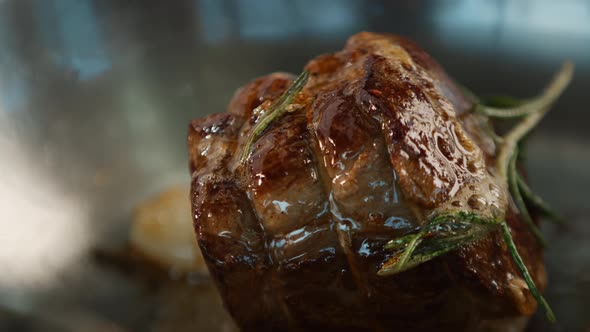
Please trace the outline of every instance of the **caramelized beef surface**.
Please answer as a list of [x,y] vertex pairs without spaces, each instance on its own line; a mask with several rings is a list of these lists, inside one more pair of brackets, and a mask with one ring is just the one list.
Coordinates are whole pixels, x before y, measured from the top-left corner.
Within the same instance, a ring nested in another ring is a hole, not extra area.
[[[340,331],[450,331],[504,330],[508,326],[522,328],[527,317],[535,311],[536,305],[498,232],[407,271],[391,276],[376,276],[380,266],[392,254],[383,250],[384,243],[420,228],[435,208],[448,204],[464,207],[461,198],[469,190],[486,197],[496,194],[498,189],[485,181],[495,172],[495,143],[482,127],[487,120],[471,112],[472,104],[438,64],[414,43],[396,35],[360,33],[351,37],[342,51],[317,57],[305,65],[311,78],[289,107],[289,112],[273,123],[255,142],[248,160],[241,164],[239,157],[248,136],[265,111],[291,85],[294,75],[277,73],[256,79],[237,91],[225,113],[214,114],[191,121],[188,138],[192,187],[191,195],[195,232],[205,260],[227,308],[240,327],[246,331],[276,331],[309,330]],[[518,248],[537,285],[543,289],[546,282],[541,249],[510,203],[506,217]]]

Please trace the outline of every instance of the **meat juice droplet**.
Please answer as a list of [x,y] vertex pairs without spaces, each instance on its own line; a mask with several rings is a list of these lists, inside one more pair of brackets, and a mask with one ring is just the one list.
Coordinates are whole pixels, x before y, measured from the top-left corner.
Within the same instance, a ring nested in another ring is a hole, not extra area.
[[498,203],[494,202],[490,203],[490,211],[492,216],[495,217],[500,217],[502,212],[500,207]]
[[499,198],[501,194],[500,189],[494,184],[490,183],[489,186],[489,188],[490,194],[497,198]]
[[474,161],[470,160],[469,160],[467,164],[467,170],[473,174],[474,174],[478,171],[478,167],[476,163]]
[[472,194],[469,198],[467,202],[468,206],[473,209],[476,210],[481,210],[486,207],[487,203],[486,199],[482,196],[477,194]]

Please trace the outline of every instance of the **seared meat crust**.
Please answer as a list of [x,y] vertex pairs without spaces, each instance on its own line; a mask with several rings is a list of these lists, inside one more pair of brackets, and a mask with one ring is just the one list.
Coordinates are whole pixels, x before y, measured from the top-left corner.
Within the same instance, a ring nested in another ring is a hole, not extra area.
[[[533,314],[536,305],[498,232],[492,232],[483,239],[394,276],[380,277],[376,273],[390,254],[382,249],[387,241],[416,230],[433,210],[444,204],[455,204],[467,209],[456,197],[469,190],[487,197],[496,196],[498,189],[484,181],[495,172],[495,148],[493,140],[482,128],[488,120],[471,112],[472,104],[435,61],[412,42],[395,35],[361,33],[351,37],[342,51],[317,57],[305,66],[312,76],[290,106],[290,111],[271,125],[252,147],[252,153],[245,164],[240,163],[239,156],[249,135],[264,111],[288,88],[294,76],[279,72],[254,80],[236,92],[227,111],[195,120],[191,124],[188,137],[192,188],[191,194],[195,231],[205,260],[229,311],[241,328],[246,331],[281,330],[370,331],[485,331],[498,322],[523,325],[523,317]],[[527,228],[519,219],[515,208],[510,206],[506,217],[519,251],[539,288],[543,289],[546,282],[541,249]]]

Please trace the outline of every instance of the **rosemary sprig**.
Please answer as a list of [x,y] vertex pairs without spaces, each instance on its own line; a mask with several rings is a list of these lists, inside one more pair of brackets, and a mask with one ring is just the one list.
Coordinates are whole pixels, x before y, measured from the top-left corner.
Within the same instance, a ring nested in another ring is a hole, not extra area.
[[[523,198],[538,209],[550,220],[558,224],[566,225],[566,221],[547,204],[542,198],[535,194],[524,180],[520,174],[516,171],[515,174],[519,190]],[[465,89],[470,94],[469,97],[477,106],[475,107],[492,108],[501,111],[506,111],[511,112],[510,110],[527,103],[527,100],[519,99],[510,96],[498,95],[481,98],[481,99],[476,96],[470,91]],[[501,142],[502,138],[499,138],[492,129],[491,135],[496,138],[496,142]],[[509,116],[504,115],[500,115],[499,118],[506,118]],[[487,127],[483,129],[491,130]],[[486,114],[493,117],[490,113]]]
[[397,252],[384,263],[378,272],[378,275],[383,276],[395,274],[409,269],[459,247],[459,246],[482,237],[497,224],[495,221],[486,219],[477,214],[460,211],[459,212],[440,214],[431,219],[425,227],[420,232],[389,241],[385,246],[385,250],[397,250]]
[[244,163],[247,158],[249,157],[252,146],[257,139],[261,136],[271,123],[280,118],[285,111],[288,105],[292,102],[295,97],[303,88],[307,82],[309,75],[309,71],[304,71],[300,76],[295,79],[291,85],[281,96],[264,114],[252,130],[245,143],[240,158],[240,163]]
[[[518,183],[518,175],[515,164],[518,151],[518,144],[537,124],[547,112],[551,106],[557,99],[571,80],[573,73],[573,64],[567,60],[562,66],[552,81],[547,87],[542,95],[518,107],[517,109],[524,110],[534,109],[534,111],[526,113],[526,117],[505,135],[499,148],[498,156],[497,167],[501,180],[508,184],[521,215],[532,231],[543,243],[540,231],[532,221],[522,198]],[[504,240],[508,247],[513,259],[519,268],[532,294],[540,305],[545,309],[546,315],[551,322],[555,322],[555,317],[551,309],[548,304],[537,289],[526,267],[519,254],[512,238],[510,230],[505,222],[501,224]]]
[[416,265],[414,264],[406,264],[414,252],[418,245],[422,242],[422,238],[424,234],[424,230],[417,234],[408,236],[408,240],[406,244],[404,249],[395,254],[392,258],[385,262],[378,272],[378,275],[385,275],[398,273],[408,269]]
[[519,141],[529,133],[538,123],[570,82],[573,74],[573,64],[567,60],[562,66],[551,83],[547,86],[543,95],[534,99],[531,103],[535,106],[537,111],[529,114],[509,132],[505,135],[499,150],[497,161],[498,170],[501,178],[506,183],[508,180],[508,169],[509,163],[513,155]]
[[540,95],[534,98],[520,102],[511,98],[503,100],[513,104],[520,104],[516,106],[505,108],[500,108],[484,105],[480,103],[476,107],[476,111],[492,117],[509,118],[519,117],[532,114],[537,114],[541,110],[547,109],[557,98],[561,93],[569,81],[573,70],[573,65],[569,62],[565,62],[552,84],[547,87]]
[[543,245],[546,244],[541,233],[532,220],[520,192],[518,184],[516,166],[516,158],[518,151],[518,144],[536,125],[539,122],[569,83],[573,74],[573,64],[569,61],[564,63],[552,81],[547,87],[542,95],[534,99],[530,104],[537,108],[536,112],[529,114],[510,131],[502,139],[498,154],[497,168],[501,179],[504,183],[508,183],[511,193],[514,199],[520,214],[531,230]]
[[546,246],[546,241],[543,236],[540,230],[534,222],[528,211],[523,198],[519,189],[518,180],[517,181],[518,175],[516,168],[516,162],[518,154],[518,149],[516,149],[509,165],[508,178],[508,182],[509,188],[520,216],[540,243],[544,246]]
[[547,317],[550,322],[555,322],[556,320],[555,316],[552,310],[547,302],[538,290],[532,278],[529,273],[527,268],[518,252],[518,251],[514,242],[509,228],[505,221],[501,225],[502,232],[504,240],[515,263],[521,272],[530,291],[533,296],[536,300],[539,305],[542,306],[545,311]]
[[[529,190],[528,186],[523,189],[524,181],[518,180],[519,176],[516,170],[516,158],[518,151],[518,144],[536,125],[539,122],[569,83],[573,74],[573,64],[567,60],[562,66],[552,81],[546,88],[543,94],[529,101],[522,102],[520,105],[510,109],[496,109],[508,112],[509,116],[499,116],[502,117],[510,117],[510,114],[520,114],[516,116],[528,115],[500,140],[501,143],[499,148],[497,166],[501,178],[509,187],[520,214],[538,240],[545,246],[546,242],[537,226],[534,224],[524,202],[521,191],[527,191],[526,195],[529,197],[537,197]],[[500,102],[509,103],[519,103],[516,99],[503,98]],[[550,211],[549,215],[555,215],[545,204],[541,204],[547,208],[542,210]],[[498,116],[492,113],[488,113],[489,116]],[[521,110],[526,110],[526,114]]]
[[494,107],[484,104],[476,104],[475,111],[490,117],[501,118],[514,118],[519,117],[533,113],[539,109],[535,107],[533,102],[529,101],[525,101],[519,106],[502,108]]
[[517,172],[516,178],[519,189],[523,196],[525,200],[526,200],[533,205],[538,209],[547,217],[552,221],[558,224],[564,225],[568,223],[557,213],[539,196],[535,194],[521,176]]
[[[507,110],[515,108],[522,105],[522,104],[526,103],[526,100],[515,98],[510,96],[500,95],[495,95],[480,97],[478,96],[472,91],[465,86],[459,85],[460,89],[465,96],[474,106],[474,111],[481,113],[485,115],[491,116],[490,114],[486,114],[485,110],[490,108],[499,110],[498,112],[502,111],[503,112]],[[500,113],[499,117],[507,117]]]

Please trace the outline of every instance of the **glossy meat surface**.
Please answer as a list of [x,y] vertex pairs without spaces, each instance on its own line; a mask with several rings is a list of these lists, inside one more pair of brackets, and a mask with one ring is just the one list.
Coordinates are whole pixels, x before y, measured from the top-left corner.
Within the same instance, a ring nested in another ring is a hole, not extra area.
[[[495,324],[520,322],[534,312],[536,305],[502,241],[499,233],[493,232],[483,239],[397,275],[382,277],[376,273],[390,254],[382,249],[386,242],[420,228],[426,218],[442,207],[454,206],[466,210],[479,211],[483,205],[501,205],[503,192],[493,180],[495,144],[482,128],[487,120],[470,113],[471,104],[435,61],[414,44],[398,36],[361,33],[350,38],[343,51],[317,57],[306,65],[311,77],[286,114],[272,124],[254,144],[248,160],[241,165],[239,156],[249,135],[262,114],[289,87],[293,75],[278,73],[257,79],[237,91],[226,113],[215,114],[192,121],[189,132],[189,152],[192,175],[192,203],[196,232],[202,252],[227,308],[242,329],[254,331],[266,330],[445,331],[468,331],[485,330]],[[542,289],[546,282],[541,251],[533,237],[519,220],[514,208],[510,206],[506,217],[520,252],[536,282]]]

